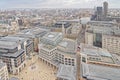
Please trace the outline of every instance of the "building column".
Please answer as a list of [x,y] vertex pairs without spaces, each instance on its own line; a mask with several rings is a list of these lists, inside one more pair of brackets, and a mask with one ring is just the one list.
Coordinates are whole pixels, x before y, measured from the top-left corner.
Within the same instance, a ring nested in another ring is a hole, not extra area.
[[45,62],[43,58],[42,61],[43,59],[43,64]]
[[18,67],[17,72],[19,75],[19,69]]

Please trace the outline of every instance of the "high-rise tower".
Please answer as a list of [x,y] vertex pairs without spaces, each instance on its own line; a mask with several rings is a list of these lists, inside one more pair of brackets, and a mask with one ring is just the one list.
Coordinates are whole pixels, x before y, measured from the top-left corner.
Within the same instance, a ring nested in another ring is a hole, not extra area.
[[104,17],[106,17],[108,13],[108,2],[105,1],[103,4],[103,9],[104,7],[103,11],[104,9],[103,14],[104,12]]
[[97,20],[100,21],[101,21],[103,16],[103,8],[102,7],[98,7],[96,8]]

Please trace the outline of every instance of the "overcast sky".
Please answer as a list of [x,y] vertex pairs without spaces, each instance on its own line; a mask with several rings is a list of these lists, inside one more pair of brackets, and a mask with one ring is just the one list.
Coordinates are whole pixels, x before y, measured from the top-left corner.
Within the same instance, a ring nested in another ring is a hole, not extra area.
[[120,0],[0,0],[0,8],[94,8],[96,6],[102,6],[102,4],[104,1],[108,1],[110,9],[111,8],[120,8]]

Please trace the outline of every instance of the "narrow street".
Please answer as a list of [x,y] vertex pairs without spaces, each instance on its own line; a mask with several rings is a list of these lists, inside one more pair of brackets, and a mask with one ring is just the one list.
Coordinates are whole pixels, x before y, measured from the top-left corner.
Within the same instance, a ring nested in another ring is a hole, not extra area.
[[79,32],[77,40],[77,44],[80,45],[80,43],[85,43],[85,28],[86,30],[85,25],[80,32]]
[[[86,30],[85,25],[80,32],[79,31],[77,42],[78,48],[80,45],[80,43],[85,43],[85,28]],[[81,61],[80,52],[79,50],[76,55],[77,61],[77,80],[80,80],[81,73],[80,75],[81,72],[80,71],[81,66],[80,68],[81,64]]]

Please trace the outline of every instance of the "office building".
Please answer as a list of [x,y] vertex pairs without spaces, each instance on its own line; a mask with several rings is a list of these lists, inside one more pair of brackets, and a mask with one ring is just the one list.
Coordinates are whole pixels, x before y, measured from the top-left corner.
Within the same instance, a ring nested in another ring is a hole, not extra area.
[[120,65],[120,60],[106,50],[104,49],[93,46],[86,44],[82,44],[81,42],[80,48],[81,48],[80,52],[81,58],[80,57],[81,61],[80,59],[81,62],[80,67],[81,65],[80,70],[81,74],[80,75],[80,80],[119,80],[120,77],[117,75],[119,75]]
[[107,18],[108,16],[108,2],[105,1],[103,4],[103,7],[99,6],[97,6],[94,13],[91,17],[91,20],[100,21],[107,21],[105,20],[109,21],[113,21]]
[[56,54],[56,61],[60,63],[61,64],[67,65],[76,66],[76,41],[69,39],[65,39],[67,38],[63,39],[63,41],[61,41],[57,47]]
[[53,31],[58,32],[62,32],[64,37],[68,34],[70,34],[70,29],[72,28],[71,23],[62,21],[58,21],[60,22],[56,22],[53,26]]
[[91,44],[99,47],[102,47],[102,35],[107,34],[107,35],[111,34],[112,36],[112,32],[116,32],[113,30],[117,30],[118,28],[116,25],[116,23],[111,21],[91,21],[89,22],[88,22],[85,34],[85,41],[87,44]]
[[76,68],[73,66],[60,64],[57,74],[57,80],[77,80],[76,77]]
[[10,29],[11,27],[7,24],[0,24],[0,28],[1,26],[0,31],[0,36],[6,36],[10,33],[11,33]]
[[1,61],[0,64],[0,80],[9,80],[8,69],[7,70],[7,65]]
[[49,33],[42,37],[44,38],[41,38],[41,44],[37,45],[39,46],[39,58],[44,62],[46,62],[50,67],[51,65],[58,68],[60,64],[68,65],[72,66],[76,66],[76,42],[75,40],[67,39],[66,37],[64,40],[61,33],[52,32],[50,33]]
[[14,22],[11,22],[11,28],[12,32],[17,33],[19,31],[19,27],[17,22],[16,21],[12,21]]
[[55,23],[52,28],[52,31],[57,32],[62,32],[63,34],[63,36],[64,38],[75,39],[77,38],[79,33],[82,29],[82,24],[85,24],[86,23],[84,19],[82,17],[81,19],[77,19],[67,20],[61,20]]
[[59,63],[58,65],[58,62],[56,62],[55,57],[55,51],[56,53],[58,43],[62,41],[63,38],[62,33],[55,32],[51,32],[49,33],[48,33],[44,36],[41,38],[41,41],[39,45],[38,44],[39,52],[39,57],[42,61],[47,63],[49,66],[58,67]]
[[119,73],[120,75],[120,68],[106,66],[102,65],[94,64],[90,64],[82,63],[81,66],[81,74],[82,72],[81,76],[81,80],[119,80],[120,78]]
[[98,7],[96,8],[97,12],[98,15],[102,15],[103,8],[102,7]]
[[[119,44],[119,37],[120,39],[119,35],[120,37],[120,31],[119,33],[120,29],[119,26],[117,26],[115,22],[107,21],[91,21],[90,23],[89,21],[85,34],[85,42],[86,44],[90,44],[95,46],[107,49],[110,53],[114,53],[119,55],[120,54],[119,50],[119,46],[118,48],[119,45],[118,42]],[[115,49],[112,49],[113,48]]]
[[19,26],[23,26],[23,20],[21,19],[17,19],[17,22]]
[[48,31],[49,33],[49,30],[36,27],[34,28],[23,30],[20,32],[14,35],[14,36],[23,38],[27,38],[31,40],[32,40],[34,49],[34,51],[38,52],[38,45],[41,37],[43,37]]
[[118,67],[120,66],[118,62],[120,62],[119,60],[116,59],[118,58],[116,58],[110,53],[105,49],[100,48],[86,44],[82,44],[80,45],[81,47],[81,52],[80,50],[81,60],[82,62],[91,63],[104,65]]
[[55,61],[55,52],[57,48],[55,48],[57,47],[52,45],[46,44],[42,44],[38,45],[39,47],[39,59],[40,59],[44,62],[48,64],[48,66],[57,67],[58,67],[58,63],[56,62]]
[[63,37],[62,33],[56,32],[50,32],[48,33],[42,37],[40,41],[45,44],[56,45],[61,41]]
[[24,50],[22,48],[21,50],[21,45],[15,42],[9,41],[2,41],[1,39],[0,44],[0,58],[3,62],[7,64],[8,72],[12,74],[19,74],[20,71],[25,67],[26,63],[26,55]]
[[62,26],[63,24],[65,28],[67,28],[71,26],[72,25],[68,22],[58,21],[60,22],[56,22],[53,26],[53,27],[58,28],[62,28]]
[[33,47],[34,49],[32,40],[28,39],[30,38],[25,38],[17,37],[13,35],[9,36],[3,37],[0,39],[2,41],[9,41],[18,43],[21,47],[21,50],[22,48],[25,52],[27,56],[31,56],[30,55],[33,51]]
[[100,21],[101,21],[103,17],[103,8],[102,7],[98,7],[96,8],[97,20]]
[[117,36],[113,35],[115,36],[109,35],[103,35],[102,40],[102,48],[108,49],[109,52],[112,53],[119,55],[120,55],[120,35]]
[[103,10],[104,14],[105,19],[106,18],[108,14],[108,2],[104,2],[103,4],[104,12]]

